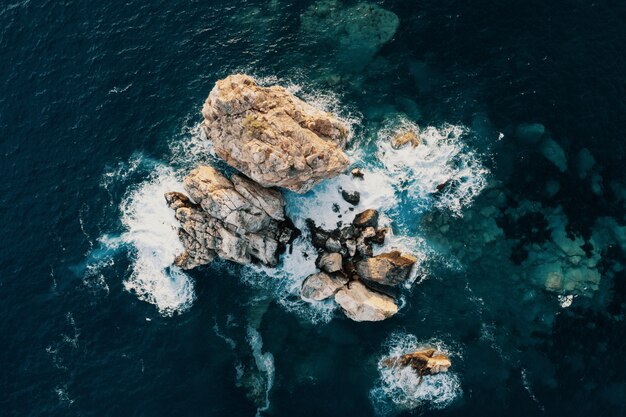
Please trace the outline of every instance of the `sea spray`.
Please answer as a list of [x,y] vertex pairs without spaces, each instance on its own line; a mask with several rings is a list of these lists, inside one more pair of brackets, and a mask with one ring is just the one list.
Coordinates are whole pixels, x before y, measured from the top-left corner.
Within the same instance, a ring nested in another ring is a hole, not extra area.
[[389,367],[382,363],[383,358],[399,356],[429,347],[433,347],[446,354],[450,354],[451,350],[443,342],[436,340],[421,342],[414,335],[402,333],[394,333],[385,344],[386,352],[381,356],[378,366],[380,377],[378,384],[370,392],[370,398],[377,414],[385,416],[397,414],[401,412],[418,408],[435,409],[441,409],[446,407],[462,396],[462,391],[460,378],[453,370],[447,372],[421,377],[410,367]]

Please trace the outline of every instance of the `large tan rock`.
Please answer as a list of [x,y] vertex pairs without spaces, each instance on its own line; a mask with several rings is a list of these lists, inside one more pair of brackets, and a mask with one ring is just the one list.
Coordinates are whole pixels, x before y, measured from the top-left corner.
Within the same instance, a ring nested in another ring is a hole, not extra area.
[[352,281],[346,286],[339,290],[335,295],[335,300],[341,307],[346,315],[351,319],[357,321],[381,321],[397,313],[398,308],[394,301],[391,297],[373,291],[369,289],[359,281]]
[[280,86],[263,87],[257,85],[251,77],[241,74],[235,74],[217,82],[206,101],[202,111],[206,133],[213,143],[216,154],[230,165],[265,187],[278,186],[300,193],[306,192],[323,179],[335,176],[347,169],[349,161],[343,151],[348,135],[348,127],[329,113],[319,110],[299,99]]
[[306,300],[320,301],[328,298],[336,293],[341,288],[347,284],[348,279],[340,275],[336,276],[331,275],[324,272],[320,272],[308,276],[303,283],[301,290],[301,297]]
[[246,264],[256,261],[272,266],[277,264],[280,244],[286,232],[290,232],[284,224],[284,201],[281,194],[274,190],[264,188],[242,176],[233,175],[232,182],[212,167],[200,166],[192,171],[184,180],[183,184],[191,199],[181,193],[173,192],[164,194],[169,206],[176,211],[175,215],[180,222],[179,236],[185,250],[174,262],[179,266],[187,270],[210,262],[217,256],[242,264]]
[[356,265],[356,269],[359,276],[363,279],[385,285],[395,286],[404,282],[409,278],[412,267],[418,259],[412,255],[393,250],[392,252],[381,254],[374,257],[361,260]]

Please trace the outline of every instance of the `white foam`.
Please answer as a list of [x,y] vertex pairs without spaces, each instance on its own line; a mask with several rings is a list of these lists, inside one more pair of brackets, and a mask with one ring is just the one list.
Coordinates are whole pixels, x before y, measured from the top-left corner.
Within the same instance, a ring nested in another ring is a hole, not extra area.
[[392,336],[387,343],[387,350],[378,365],[380,376],[379,384],[370,391],[370,398],[378,415],[387,415],[418,408],[442,409],[451,404],[462,395],[461,381],[458,375],[452,371],[424,377],[420,379],[416,372],[409,367],[398,368],[383,366],[382,359],[391,356],[397,356],[428,347],[433,347],[442,352],[450,354],[449,350],[441,341],[433,340],[422,344],[414,335],[398,333]]
[[263,342],[260,333],[252,327],[248,325],[247,332],[247,339],[252,351],[258,371],[265,375],[265,381],[264,394],[265,392],[264,404],[257,409],[256,417],[260,417],[262,412],[267,411],[270,406],[270,393],[273,386],[275,373],[274,358],[270,352],[262,352]]
[[[395,150],[391,145],[391,140],[397,132],[405,130],[417,131],[418,127],[407,119],[397,119],[387,123],[379,133],[377,158],[381,161],[397,192],[407,195],[401,203],[415,214],[434,207],[447,210],[458,216],[462,216],[462,209],[468,206],[485,187],[488,171],[482,164],[479,157],[460,139],[468,131],[466,127],[446,124],[438,128],[429,126],[420,131],[421,144],[415,147],[407,146]],[[439,192],[436,187],[449,183]]]
[[179,226],[173,211],[167,205],[163,196],[166,191],[182,191],[182,185],[171,168],[162,164],[157,164],[151,176],[145,181],[127,192],[120,206],[122,214],[121,220],[126,230],[114,244],[131,244],[133,255],[131,275],[124,282],[124,287],[137,295],[139,299],[154,304],[161,314],[168,316],[185,311],[190,307],[195,297],[193,281],[179,268],[172,264],[176,255],[184,251],[176,232]]

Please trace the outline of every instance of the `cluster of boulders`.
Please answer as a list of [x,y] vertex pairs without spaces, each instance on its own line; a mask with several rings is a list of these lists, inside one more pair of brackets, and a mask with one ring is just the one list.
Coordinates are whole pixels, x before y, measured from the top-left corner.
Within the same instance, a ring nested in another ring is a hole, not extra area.
[[[173,261],[178,267],[189,269],[209,263],[216,257],[243,264],[259,263],[272,267],[278,266],[279,256],[300,233],[285,214],[283,197],[280,191],[270,187],[282,187],[302,194],[323,180],[337,175],[347,169],[349,162],[343,150],[348,137],[349,128],[332,115],[310,106],[279,86],[259,87],[250,76],[237,74],[218,81],[206,101],[202,111],[204,117],[203,128],[219,157],[245,175],[235,174],[229,179],[212,167],[201,166],[193,170],[183,181],[186,193],[168,192],[165,197],[180,223],[179,237],[185,250]],[[308,221],[312,242],[320,254],[316,263],[321,271],[306,278],[302,288],[302,297],[313,302],[333,297],[349,318],[359,321],[379,321],[396,314],[398,308],[388,289],[406,281],[416,260],[413,256],[395,251],[374,256],[373,244],[383,245],[387,229],[378,227],[378,211],[370,209],[357,215],[351,225],[329,231],[319,228],[312,221]],[[361,198],[357,192],[343,191],[343,198],[355,206]],[[416,138],[407,137],[400,142],[416,144]],[[356,177],[362,177],[364,173],[356,169],[351,173]]]
[[373,244],[383,245],[388,228],[378,228],[379,213],[372,208],[356,215],[351,224],[329,231],[319,227],[309,218],[307,222],[312,238],[312,242],[318,253],[316,264],[320,271],[306,278],[302,285],[301,295],[305,300],[320,301],[333,296],[348,317],[356,321],[382,321],[398,312],[398,308],[388,289],[406,282],[417,259],[413,255],[394,251],[373,256]]

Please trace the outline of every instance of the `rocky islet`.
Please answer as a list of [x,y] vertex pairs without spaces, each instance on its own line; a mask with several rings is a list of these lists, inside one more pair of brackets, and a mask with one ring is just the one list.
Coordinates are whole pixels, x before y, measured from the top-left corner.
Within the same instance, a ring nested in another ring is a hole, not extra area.
[[[347,170],[350,161],[343,151],[349,134],[349,127],[331,114],[319,110],[299,99],[281,86],[261,87],[248,75],[236,74],[217,81],[202,109],[204,119],[202,127],[219,157],[243,174],[235,174],[228,178],[211,166],[199,166],[189,173],[182,183],[186,193],[168,192],[164,197],[181,225],[178,234],[185,250],[173,261],[179,268],[190,269],[209,263],[216,257],[242,264],[259,263],[274,268],[279,264],[279,255],[302,233],[286,215],[284,199],[277,186],[299,193],[304,193],[323,180],[337,175]],[[329,230],[318,227],[312,219],[306,219],[307,233],[318,255],[316,262],[319,271],[305,278],[300,292],[303,299],[312,302],[322,301],[333,297],[348,317],[356,321],[380,321],[395,314],[399,310],[391,289],[407,281],[417,259],[413,255],[394,251],[374,255],[374,245],[383,245],[389,228],[379,226],[379,213],[374,207],[355,214],[352,223]],[[352,205],[359,205],[360,195],[357,191],[340,190],[342,197]],[[356,167],[351,173],[356,182],[366,174]],[[417,146],[418,142],[411,136],[406,142]]]

